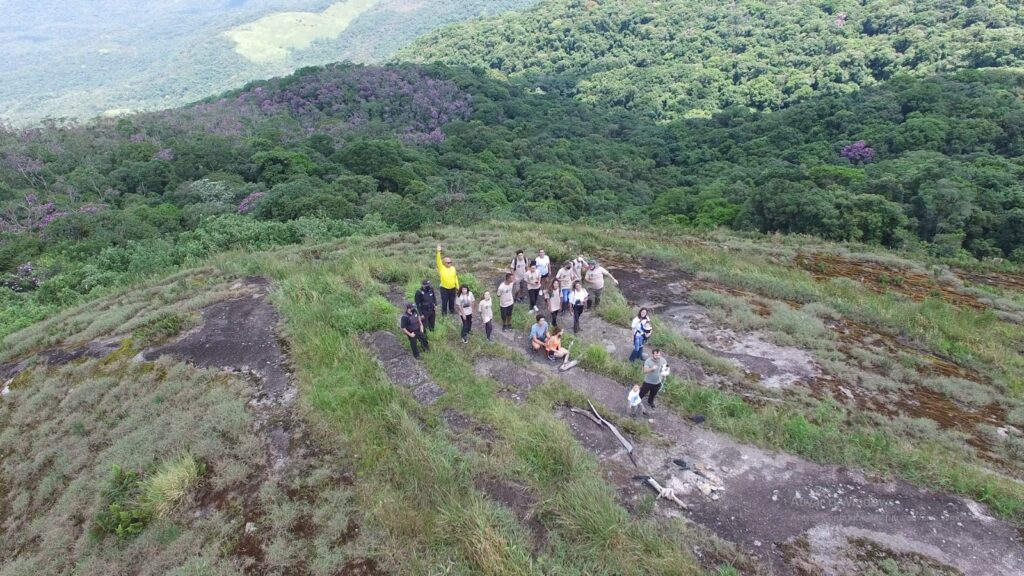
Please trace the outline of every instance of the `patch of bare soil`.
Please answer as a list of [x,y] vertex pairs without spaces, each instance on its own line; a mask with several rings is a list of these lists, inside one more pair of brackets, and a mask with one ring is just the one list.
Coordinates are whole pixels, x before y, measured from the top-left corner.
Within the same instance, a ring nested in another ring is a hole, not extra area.
[[490,378],[500,383],[503,387],[498,391],[499,396],[507,398],[518,404],[524,403],[531,389],[543,383],[545,378],[539,374],[522,370],[520,366],[506,359],[484,357],[476,360],[474,366],[477,374]]
[[[564,412],[562,416],[581,443],[597,457],[605,479],[621,490],[638,490],[632,475],[649,474],[678,494],[690,508],[686,513],[662,500],[655,505],[658,513],[670,517],[682,514],[782,573],[847,574],[831,568],[840,561],[825,548],[797,564],[787,544],[801,537],[846,537],[852,533],[893,554],[912,553],[970,575],[1007,576],[1017,575],[1024,560],[1024,548],[1017,538],[1015,525],[992,518],[980,504],[934,491],[921,489],[901,481],[877,482],[851,470],[818,465],[792,456],[767,452],[690,423],[661,408],[650,423],[655,434],[654,440],[634,441],[637,466],[634,470],[619,442],[588,419]],[[602,407],[625,411],[625,385],[578,368],[555,375]],[[725,486],[714,500],[685,482],[688,473],[672,462],[677,459],[710,467]]]
[[503,479],[490,476],[475,478],[474,483],[477,489],[487,494],[490,498],[506,507],[530,532],[534,555],[539,554],[547,544],[548,538],[547,531],[535,515],[538,501],[528,488]]
[[855,280],[876,293],[895,292],[906,296],[916,301],[920,301],[929,298],[939,298],[952,304],[982,310],[989,307],[974,296],[966,293],[959,288],[930,275],[908,269],[876,262],[843,258],[836,255],[816,253],[801,253],[796,256],[793,263],[809,272],[816,280],[826,280],[836,277],[843,277]]
[[[423,405],[432,405],[446,392],[432,380],[427,371],[420,361],[415,359],[408,348],[408,344],[401,341],[392,332],[378,331],[363,336],[362,341],[377,357],[390,381],[409,390],[414,398]],[[431,352],[420,352],[427,355]]]
[[969,282],[1013,291],[1024,292],[1024,276],[1015,274],[995,272],[974,272],[961,269],[957,269],[953,272],[962,279]]

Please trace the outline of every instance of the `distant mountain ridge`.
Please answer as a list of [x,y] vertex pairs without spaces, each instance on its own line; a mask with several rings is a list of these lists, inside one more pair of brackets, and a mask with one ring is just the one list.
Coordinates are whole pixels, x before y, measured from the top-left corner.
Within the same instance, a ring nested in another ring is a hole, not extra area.
[[[143,7],[104,0],[87,3],[30,2],[15,0],[5,3],[4,23],[0,25],[0,53],[5,54],[5,64],[0,70],[0,120],[19,125],[31,124],[48,117],[87,119],[97,115],[171,108],[228,90],[252,80],[287,75],[297,68],[345,60],[366,63],[381,61],[420,35],[445,24],[529,6],[537,0],[234,0],[213,3],[190,0],[172,3],[145,3]],[[272,53],[271,59],[248,59],[237,52],[238,45],[224,33],[257,22],[262,23],[247,39],[247,49]],[[280,28],[289,24],[289,18],[261,20],[269,14],[307,14],[305,21],[289,31]],[[329,22],[317,17],[333,8]],[[280,50],[277,42],[296,49]],[[308,31],[310,23],[321,26]]]

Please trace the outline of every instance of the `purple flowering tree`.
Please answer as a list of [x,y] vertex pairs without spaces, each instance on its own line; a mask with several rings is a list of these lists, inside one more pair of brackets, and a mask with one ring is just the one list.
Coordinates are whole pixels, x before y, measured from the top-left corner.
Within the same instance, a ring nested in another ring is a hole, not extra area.
[[875,158],[876,154],[875,150],[867,145],[864,140],[860,140],[844,147],[841,152],[841,155],[855,165],[862,165],[870,162]]
[[266,194],[262,192],[253,192],[243,199],[236,210],[240,214],[246,214],[252,211],[256,205]]

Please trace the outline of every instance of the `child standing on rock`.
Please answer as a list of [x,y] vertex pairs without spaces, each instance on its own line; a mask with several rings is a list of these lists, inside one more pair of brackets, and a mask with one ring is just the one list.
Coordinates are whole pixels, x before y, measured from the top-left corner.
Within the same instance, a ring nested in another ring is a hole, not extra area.
[[640,413],[642,400],[640,397],[640,384],[634,384],[627,396],[628,406],[628,413],[630,417],[635,417]]

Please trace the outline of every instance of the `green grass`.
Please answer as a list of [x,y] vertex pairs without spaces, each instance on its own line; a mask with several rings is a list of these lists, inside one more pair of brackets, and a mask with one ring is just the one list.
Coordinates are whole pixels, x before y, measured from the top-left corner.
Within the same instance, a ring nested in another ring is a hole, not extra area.
[[[445,564],[457,572],[480,574],[598,574],[697,573],[693,560],[671,536],[681,530],[656,530],[652,524],[632,520],[614,500],[614,492],[597,476],[594,461],[575,442],[565,426],[552,417],[550,394],[519,408],[495,396],[496,384],[476,376],[470,360],[479,343],[468,349],[451,345],[457,329],[442,322],[432,339],[432,353],[423,356],[429,370],[448,392],[438,407],[428,410],[415,405],[407,394],[387,382],[370,353],[356,340],[359,333],[379,329],[394,330],[397,311],[376,295],[387,289],[378,279],[412,288],[422,270],[412,263],[407,268],[379,264],[379,259],[368,259],[359,245],[314,266],[271,257],[222,260],[226,272],[260,268],[279,282],[275,299],[285,318],[308,416],[322,429],[338,436],[355,458],[360,509],[365,511],[364,526],[381,550],[402,549],[403,555],[386,558],[385,565],[396,573],[420,574]],[[534,558],[526,529],[500,505],[485,497],[474,485],[474,478],[497,471],[534,492],[551,548]],[[443,406],[455,407],[493,428],[501,439],[501,467],[488,454],[465,453],[454,445],[435,415]],[[469,274],[463,274],[463,282],[476,283]],[[424,428],[420,421],[435,423]]]

